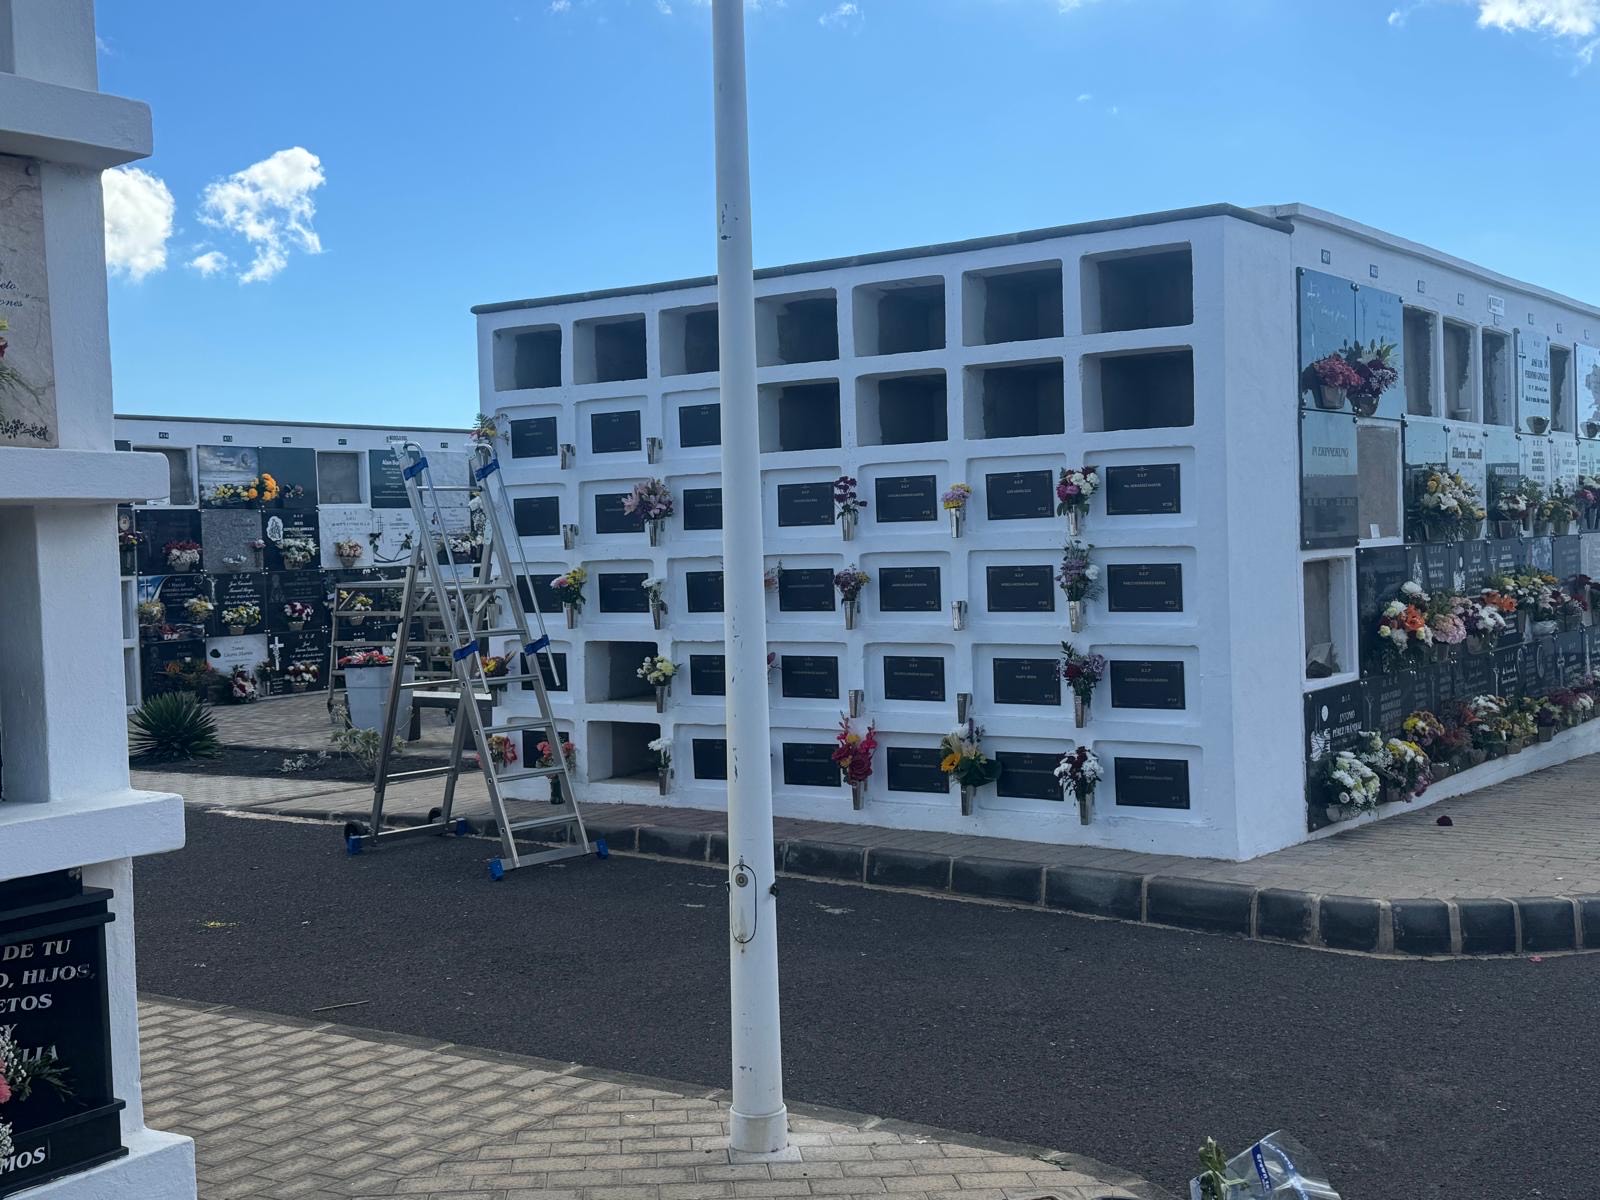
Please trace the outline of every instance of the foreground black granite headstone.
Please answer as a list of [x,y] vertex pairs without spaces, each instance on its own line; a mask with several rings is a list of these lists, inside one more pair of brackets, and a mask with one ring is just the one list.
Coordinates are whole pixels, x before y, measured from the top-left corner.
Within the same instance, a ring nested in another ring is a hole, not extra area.
[[941,753],[938,747],[891,747],[885,748],[887,788],[892,791],[937,794],[949,793],[950,788],[949,778],[940,769]]
[[1175,514],[1181,512],[1180,466],[1174,463],[1127,466],[1109,466],[1104,470],[1106,512],[1108,516],[1131,515],[1162,515]]
[[1053,773],[1060,758],[1058,754],[1033,752],[999,751],[994,757],[1001,767],[1001,774],[996,783],[997,796],[1056,801],[1064,799],[1061,787]]
[[1186,760],[1115,756],[1114,761],[1114,783],[1116,804],[1121,807],[1138,807],[1168,809],[1188,809],[1190,805],[1189,765]]
[[693,773],[695,779],[718,780],[727,780],[727,743],[725,739],[712,739],[694,738],[692,742],[691,753]]
[[784,785],[792,786],[836,788],[842,785],[841,769],[830,760],[835,748],[834,743],[783,743],[781,751]]
[[692,613],[720,613],[724,611],[724,572],[719,570],[709,571],[687,572],[685,577],[687,610]]
[[925,702],[942,702],[946,699],[945,668],[944,658],[937,656],[900,656],[886,655],[883,661],[885,699]]
[[986,593],[988,610],[992,613],[1049,613],[1055,610],[1056,586],[1054,580],[1053,568],[1048,565],[1008,565],[986,567]]

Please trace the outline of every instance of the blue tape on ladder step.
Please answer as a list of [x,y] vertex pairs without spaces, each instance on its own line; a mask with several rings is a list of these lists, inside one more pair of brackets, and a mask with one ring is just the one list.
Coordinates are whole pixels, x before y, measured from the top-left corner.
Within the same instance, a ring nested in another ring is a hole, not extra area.
[[524,650],[524,654],[531,655],[536,653],[541,650],[546,648],[551,644],[551,640],[548,635],[544,635],[535,641],[527,645]]
[[458,662],[470,657],[477,652],[477,646],[475,643],[459,648],[453,652],[453,660]]
[[428,468],[428,461],[425,456],[420,458],[415,462],[403,468],[403,478],[409,480],[414,478],[422,471]]
[[475,471],[475,479],[481,481],[491,474],[499,469],[499,464],[497,459],[491,459],[489,462]]

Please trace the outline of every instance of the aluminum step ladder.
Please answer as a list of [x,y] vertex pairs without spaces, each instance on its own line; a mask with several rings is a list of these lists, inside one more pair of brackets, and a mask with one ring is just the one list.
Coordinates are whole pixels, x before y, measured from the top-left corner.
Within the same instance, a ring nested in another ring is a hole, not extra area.
[[[536,633],[519,594],[518,581],[529,573],[518,538],[503,535],[502,515],[511,512],[492,446],[479,446],[473,457],[473,477],[478,486],[436,484],[422,447],[408,441],[394,450],[420,536],[403,581],[392,673],[376,767],[370,825],[349,822],[345,830],[347,852],[353,855],[387,840],[427,835],[466,834],[470,827],[452,811],[470,733],[501,840],[502,854],[488,864],[493,880],[520,867],[596,853],[606,858],[605,842],[589,843],[545,683],[545,672],[556,668],[542,614],[529,593]],[[391,771],[397,720],[407,689],[455,692],[454,735],[446,766],[404,771]],[[441,623],[448,641],[452,671],[450,679],[404,680],[404,666],[414,617],[427,609]],[[432,777],[445,778],[443,800],[420,826],[384,829],[383,810],[389,784]],[[476,563],[457,562],[439,496],[451,493],[480,493],[476,502],[482,517],[482,548]],[[548,778],[560,786],[542,816],[513,818],[502,786],[510,781]],[[552,766],[497,764],[492,751],[492,738],[517,739],[531,731],[555,748]],[[479,705],[492,705],[494,685],[531,684],[539,712],[493,722]],[[493,653],[488,639],[513,637],[522,670],[489,678],[481,657]],[[529,852],[516,844],[519,834],[543,841],[559,829],[565,840],[552,848]],[[439,536],[444,562],[439,564],[430,534]]]

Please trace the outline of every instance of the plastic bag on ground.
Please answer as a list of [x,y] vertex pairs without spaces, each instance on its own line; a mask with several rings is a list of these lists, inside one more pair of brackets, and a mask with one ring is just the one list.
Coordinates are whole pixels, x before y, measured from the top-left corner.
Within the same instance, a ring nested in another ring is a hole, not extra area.
[[[1228,1161],[1228,1184],[1223,1200],[1341,1200],[1340,1194],[1333,1188],[1319,1160],[1292,1135],[1280,1130],[1267,1135],[1248,1149]],[[1201,1179],[1197,1177],[1190,1182],[1190,1200],[1208,1200],[1208,1194],[1202,1190]]]

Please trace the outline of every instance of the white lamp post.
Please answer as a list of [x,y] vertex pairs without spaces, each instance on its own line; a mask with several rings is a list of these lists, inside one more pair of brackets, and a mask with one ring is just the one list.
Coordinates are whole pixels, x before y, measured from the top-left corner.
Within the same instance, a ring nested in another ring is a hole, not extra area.
[[783,1100],[773,857],[772,781],[767,685],[763,539],[756,381],[754,292],[744,45],[744,0],[713,0],[713,31],[722,481],[724,492],[725,646],[727,673],[729,909],[733,1085],[730,1149],[751,1153],[777,1152],[787,1144],[787,1111]]

